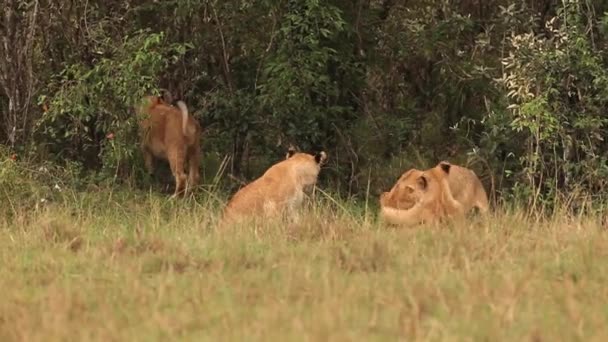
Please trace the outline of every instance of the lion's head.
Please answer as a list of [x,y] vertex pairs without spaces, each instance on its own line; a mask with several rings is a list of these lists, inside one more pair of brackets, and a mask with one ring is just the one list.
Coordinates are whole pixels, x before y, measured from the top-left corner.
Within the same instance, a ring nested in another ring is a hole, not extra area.
[[383,192],[380,197],[380,202],[382,206],[405,210],[411,208],[424,197],[428,198],[430,194],[434,194],[438,192],[441,179],[449,174],[451,165],[447,162],[441,162],[436,167],[423,171],[416,169],[411,169],[407,171],[401,176],[393,187],[389,192]]
[[410,170],[404,174],[390,192],[381,195],[381,215],[385,221],[392,224],[405,225],[417,224],[421,222],[434,222],[449,217],[461,216],[464,212],[461,204],[453,198],[448,180],[451,167],[449,163],[442,162],[435,167],[424,171]]
[[380,204],[385,207],[390,207],[398,209],[408,209],[414,206],[419,199],[419,195],[415,190],[421,186],[420,182],[420,178],[423,173],[424,172],[417,169],[411,169],[403,173],[389,192],[384,192],[380,197]]
[[294,165],[297,176],[303,186],[315,185],[321,166],[325,164],[327,160],[327,156],[326,152],[322,151],[312,154],[298,152],[293,148],[289,148],[286,158],[286,162]]

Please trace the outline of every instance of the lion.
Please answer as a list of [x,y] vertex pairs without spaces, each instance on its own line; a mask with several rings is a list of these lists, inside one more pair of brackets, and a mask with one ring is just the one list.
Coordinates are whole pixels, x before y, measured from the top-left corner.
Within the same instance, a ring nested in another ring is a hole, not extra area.
[[416,199],[412,195],[415,190],[413,184],[413,180],[417,179],[423,172],[417,169],[410,169],[400,176],[398,180],[389,192],[383,192],[380,197],[380,202],[381,206],[391,207],[397,209],[408,209],[412,207],[416,204]]
[[481,213],[487,213],[489,209],[489,203],[487,194],[480,180],[473,170],[460,166],[452,164],[446,161],[442,161],[437,165],[450,165],[450,169],[448,177],[449,188],[454,197],[463,207],[464,212],[466,213],[475,208]]
[[[446,161],[441,161],[437,167],[449,165],[449,173],[447,177],[449,188],[454,198],[463,206],[465,213],[476,207],[480,213],[486,213],[489,207],[487,195],[481,182],[474,171],[464,167],[452,164]],[[417,198],[411,194],[415,191],[411,185],[413,180],[423,172],[416,169],[411,169],[404,173],[389,192],[384,192],[380,198],[381,205],[391,207],[397,209],[410,209],[416,202]]]
[[393,224],[413,225],[426,222],[432,223],[450,218],[462,218],[471,208],[476,207],[482,212],[486,212],[488,208],[487,196],[478,178],[471,170],[445,162],[441,162],[435,167],[425,171],[414,169],[406,171],[391,190],[382,194],[380,199],[381,207],[381,215],[386,222]]
[[304,189],[315,185],[322,165],[327,162],[327,154],[323,151],[319,152],[314,155],[306,153],[300,153],[291,148],[287,154],[286,159],[271,166],[263,175],[239,190],[230,200],[224,210],[222,222],[233,222],[248,218],[276,218],[286,214],[297,220],[297,210],[305,198]]
[[[172,198],[185,193],[197,184],[199,179],[199,167],[201,126],[195,118],[189,115],[187,107],[183,101],[177,101],[177,108],[167,103],[157,96],[147,96],[137,112],[138,114],[146,117],[140,121],[141,146],[146,168],[149,173],[153,173],[153,164],[154,158],[163,159],[168,161],[175,180],[175,191]],[[184,170],[186,162],[188,166],[188,176],[186,177]]]

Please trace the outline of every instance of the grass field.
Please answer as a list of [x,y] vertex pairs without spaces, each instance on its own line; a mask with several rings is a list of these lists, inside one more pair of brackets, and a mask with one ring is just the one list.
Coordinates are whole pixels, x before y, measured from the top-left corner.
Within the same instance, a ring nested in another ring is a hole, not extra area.
[[172,202],[161,196],[103,192],[67,195],[64,201],[33,207],[5,203],[12,214],[0,220],[0,341],[152,341],[159,340],[318,341],[385,340],[464,341],[608,341],[608,237],[598,218],[558,218],[535,221],[515,212],[498,212],[487,218],[473,218],[468,224],[396,229],[377,224],[374,212],[326,204],[311,210],[299,224],[250,227],[219,231],[214,226],[219,211],[212,205],[186,201]]

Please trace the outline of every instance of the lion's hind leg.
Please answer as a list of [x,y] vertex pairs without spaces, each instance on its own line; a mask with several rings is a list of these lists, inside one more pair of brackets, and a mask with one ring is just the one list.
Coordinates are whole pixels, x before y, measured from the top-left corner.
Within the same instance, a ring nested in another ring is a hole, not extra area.
[[193,188],[197,186],[200,178],[199,170],[200,156],[200,147],[197,145],[188,148],[188,155],[187,153],[188,161],[188,181],[186,187],[186,192],[190,192]]
[[186,175],[184,171],[185,153],[185,148],[174,147],[168,151],[168,158],[172,173],[175,179],[175,191],[171,198],[173,198],[184,193],[186,182]]

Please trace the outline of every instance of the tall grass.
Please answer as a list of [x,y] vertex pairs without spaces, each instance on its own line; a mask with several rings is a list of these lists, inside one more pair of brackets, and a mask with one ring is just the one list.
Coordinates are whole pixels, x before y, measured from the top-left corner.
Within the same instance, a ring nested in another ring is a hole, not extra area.
[[298,224],[288,223],[224,230],[215,229],[220,202],[214,199],[171,201],[153,194],[103,191],[96,193],[74,193],[57,202],[36,208],[18,207],[11,219],[0,222],[0,289],[0,341],[109,340],[511,340],[605,340],[608,336],[608,313],[606,309],[608,266],[608,239],[598,216],[532,220],[518,210],[499,211],[486,218],[475,217],[465,223],[402,229],[386,227],[345,203],[318,197],[319,204],[311,207]]
[[[608,337],[608,313],[604,298],[608,298],[608,238],[601,213],[573,217],[556,211],[553,216],[535,217],[516,207],[497,208],[489,217],[473,217],[465,222],[405,229],[382,226],[375,217],[374,201],[351,202],[333,198],[320,190],[298,223],[278,223],[219,230],[216,223],[225,197],[202,193],[198,197],[174,202],[159,194],[108,188],[74,192],[70,187],[34,191],[43,184],[4,188],[13,205],[3,203],[0,232],[0,341],[173,340],[424,340],[605,341]],[[48,200],[40,203],[38,195],[47,196]]]

